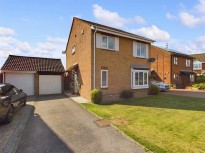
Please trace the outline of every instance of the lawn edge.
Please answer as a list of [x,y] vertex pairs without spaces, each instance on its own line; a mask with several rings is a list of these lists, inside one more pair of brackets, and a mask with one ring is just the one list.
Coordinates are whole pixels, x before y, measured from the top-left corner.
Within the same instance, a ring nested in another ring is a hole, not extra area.
[[[154,153],[152,151],[141,144],[133,139],[133,138],[129,136],[122,131],[117,127],[111,123],[110,122],[110,126],[121,133],[121,134],[131,141],[135,143],[141,147],[146,151],[144,152]],[[101,117],[95,113],[84,107],[82,103],[77,103],[80,104],[82,108],[86,110],[95,116],[100,119],[105,119]],[[87,104],[89,104],[88,102]]]

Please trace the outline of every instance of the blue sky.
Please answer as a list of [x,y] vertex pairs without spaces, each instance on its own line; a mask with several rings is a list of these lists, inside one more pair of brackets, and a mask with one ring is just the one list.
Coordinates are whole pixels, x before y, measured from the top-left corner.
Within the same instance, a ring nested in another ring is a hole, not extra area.
[[169,47],[188,54],[193,53],[205,52],[205,0],[198,0],[180,1],[176,0],[168,1],[161,0],[149,1],[142,0],[112,1],[105,0],[97,1],[92,0],[88,1],[83,1],[77,0],[73,1],[65,0],[52,1],[48,0],[0,0],[0,67],[4,62],[9,54],[46,57],[61,58],[65,65],[65,56],[60,53],[65,50],[72,20],[74,16],[84,19],[101,23],[121,29],[156,40],[155,46],[156,45],[164,47],[168,41]]

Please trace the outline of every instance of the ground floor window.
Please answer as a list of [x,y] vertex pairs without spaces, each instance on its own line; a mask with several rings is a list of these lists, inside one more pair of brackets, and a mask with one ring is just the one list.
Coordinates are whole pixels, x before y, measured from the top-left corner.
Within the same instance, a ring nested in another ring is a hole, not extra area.
[[194,75],[190,75],[190,82],[194,82],[195,80],[195,76]]
[[148,88],[148,72],[150,71],[146,70],[132,70],[131,79],[132,83],[131,84],[131,88],[133,89]]
[[174,80],[179,80],[179,75],[175,74],[174,75]]
[[108,88],[108,70],[101,70],[101,88]]

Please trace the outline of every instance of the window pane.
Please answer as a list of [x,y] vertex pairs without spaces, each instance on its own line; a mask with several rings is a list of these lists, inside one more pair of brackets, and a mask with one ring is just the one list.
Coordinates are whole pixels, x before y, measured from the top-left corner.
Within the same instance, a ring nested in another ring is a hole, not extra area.
[[143,85],[143,72],[139,72],[139,85]]
[[102,46],[103,48],[107,48],[107,37],[103,36],[102,37]]
[[146,45],[142,44],[141,45],[141,56],[144,57],[146,56]]
[[102,71],[102,86],[107,86],[107,71]]
[[144,73],[144,85],[147,85],[148,83],[147,77],[147,73]]
[[137,56],[141,56],[140,49],[140,44],[137,44]]
[[108,48],[110,49],[114,49],[114,38],[108,37]]
[[139,80],[138,77],[138,72],[136,72],[135,75],[135,85],[138,85]]

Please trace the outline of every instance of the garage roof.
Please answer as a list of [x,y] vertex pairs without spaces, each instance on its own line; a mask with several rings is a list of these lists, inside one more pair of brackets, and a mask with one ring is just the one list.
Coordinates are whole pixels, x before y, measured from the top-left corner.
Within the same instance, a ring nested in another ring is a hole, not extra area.
[[1,69],[1,70],[14,71],[30,71],[47,72],[64,72],[65,70],[62,64],[61,59],[46,58],[36,57],[19,56],[13,55],[9,55],[9,56],[4,64]]

